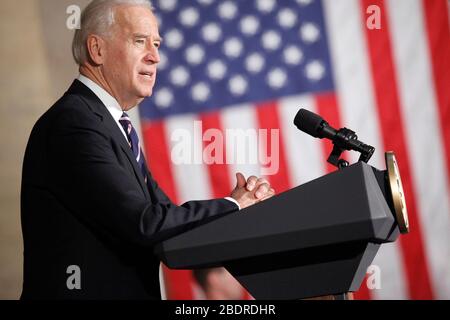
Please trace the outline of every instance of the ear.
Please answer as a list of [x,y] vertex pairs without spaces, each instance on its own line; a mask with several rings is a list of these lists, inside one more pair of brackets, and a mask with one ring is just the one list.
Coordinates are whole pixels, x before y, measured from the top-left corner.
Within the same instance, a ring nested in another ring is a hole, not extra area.
[[105,41],[100,37],[97,35],[93,34],[88,36],[87,43],[87,48],[90,60],[95,64],[97,65],[101,65],[104,63],[105,55]]

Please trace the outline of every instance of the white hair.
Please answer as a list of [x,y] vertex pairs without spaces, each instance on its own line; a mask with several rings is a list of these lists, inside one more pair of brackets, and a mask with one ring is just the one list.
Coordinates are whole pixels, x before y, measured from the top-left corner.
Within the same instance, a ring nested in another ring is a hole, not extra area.
[[94,34],[105,36],[107,36],[115,21],[115,9],[117,6],[126,5],[143,6],[153,10],[150,0],[94,0],[82,11],[81,18],[80,29],[76,29],[72,44],[72,53],[76,63],[81,66],[89,59],[89,54],[87,48],[87,40],[89,35]]

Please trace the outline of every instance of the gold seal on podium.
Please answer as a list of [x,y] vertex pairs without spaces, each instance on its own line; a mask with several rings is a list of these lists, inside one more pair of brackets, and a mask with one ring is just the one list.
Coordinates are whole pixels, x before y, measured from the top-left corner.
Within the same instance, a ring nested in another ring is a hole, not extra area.
[[394,152],[386,152],[385,155],[386,164],[388,176],[388,182],[390,187],[394,208],[395,212],[395,216],[401,233],[405,234],[409,232],[409,224],[405,196],[398,166]]

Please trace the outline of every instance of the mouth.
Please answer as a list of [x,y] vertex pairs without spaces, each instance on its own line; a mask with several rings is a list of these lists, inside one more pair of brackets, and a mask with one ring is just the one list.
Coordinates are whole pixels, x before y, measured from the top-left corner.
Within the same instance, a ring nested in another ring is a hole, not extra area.
[[153,79],[155,72],[147,71],[142,71],[144,72],[139,72],[139,76],[140,75],[146,79],[151,80]]

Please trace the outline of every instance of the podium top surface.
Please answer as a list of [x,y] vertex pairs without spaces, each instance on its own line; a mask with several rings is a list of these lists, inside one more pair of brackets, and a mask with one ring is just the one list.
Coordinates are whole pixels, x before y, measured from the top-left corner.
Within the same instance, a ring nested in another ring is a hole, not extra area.
[[244,258],[342,243],[365,240],[381,243],[386,241],[396,224],[394,217],[383,195],[374,173],[374,168],[364,163],[360,162],[341,170],[324,176],[292,189],[252,206],[220,218],[167,240],[157,245],[155,250],[165,264],[172,268],[188,268],[223,265],[226,261],[234,261]]

